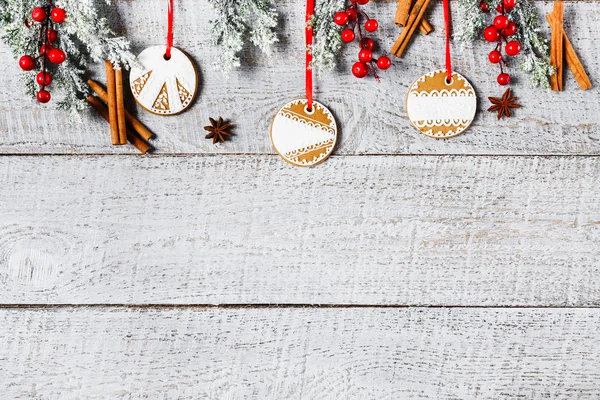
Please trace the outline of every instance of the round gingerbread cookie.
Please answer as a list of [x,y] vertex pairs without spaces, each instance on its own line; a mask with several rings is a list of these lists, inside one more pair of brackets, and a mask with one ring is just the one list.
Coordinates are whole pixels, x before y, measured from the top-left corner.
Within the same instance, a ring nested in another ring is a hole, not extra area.
[[198,78],[195,66],[191,59],[183,52],[176,48],[171,48],[171,55],[170,59],[165,59],[165,46],[154,46],[144,50],[138,57],[139,62],[144,68],[132,68],[130,75],[130,82],[131,90],[136,101],[146,110],[157,115],[173,115],[185,111],[192,103],[198,88]]
[[316,165],[326,160],[332,152],[337,141],[337,128],[336,123],[330,111],[320,103],[313,101],[313,108],[309,111],[307,106],[308,102],[306,99],[298,99],[287,104],[278,111],[272,122],[270,132],[272,144],[279,155],[287,162],[295,166],[308,167]]
[[451,81],[447,83],[445,70],[438,70],[422,76],[409,89],[406,102],[407,114],[413,125],[424,135],[434,138],[448,138],[456,136],[464,132],[471,124],[475,116],[477,105],[475,91],[469,82],[460,74],[453,72]]

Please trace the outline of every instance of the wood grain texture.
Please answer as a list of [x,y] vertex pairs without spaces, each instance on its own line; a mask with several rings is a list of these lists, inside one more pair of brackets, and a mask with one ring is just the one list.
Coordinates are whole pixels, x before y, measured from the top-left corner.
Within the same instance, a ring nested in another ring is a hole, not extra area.
[[600,186],[600,163],[597,157],[333,157],[321,166],[308,170],[291,167],[275,156],[149,157],[36,156],[32,157],[0,157],[0,302],[5,304],[88,303],[127,304],[299,303],[495,306],[600,306],[600,280],[596,279],[600,260]]
[[[350,67],[356,56],[356,46],[345,46],[339,70],[317,81],[316,97],[333,111],[342,130],[337,155],[374,154],[600,154],[599,97],[596,89],[582,92],[570,74],[566,76],[565,93],[554,93],[532,88],[516,67],[511,69],[514,79],[513,91],[525,107],[517,112],[516,118],[498,122],[493,113],[479,112],[473,127],[463,136],[447,141],[438,141],[422,136],[410,124],[404,110],[406,92],[413,81],[424,73],[444,66],[441,4],[432,4],[428,18],[437,29],[427,37],[418,35],[410,45],[404,58],[383,74],[383,84],[378,84],[372,79],[359,80],[351,76]],[[268,133],[269,124],[277,109],[290,100],[303,95],[303,2],[287,0],[274,3],[281,15],[281,42],[272,56],[265,56],[250,46],[243,50],[244,67],[228,80],[209,67],[216,50],[209,42],[206,32],[214,13],[207,1],[181,0],[176,3],[175,41],[177,45],[190,54],[198,63],[201,75],[201,87],[198,101],[189,112],[174,118],[156,117],[138,110],[140,119],[158,135],[153,144],[160,153],[230,153],[273,154]],[[82,122],[69,124],[66,115],[23,96],[16,60],[4,73],[0,89],[0,153],[136,153],[133,147],[116,148],[111,146],[104,122],[99,117],[85,117]],[[138,51],[163,41],[165,28],[164,0],[145,0],[142,8],[139,1],[118,1],[113,23],[117,30],[125,31]],[[600,1],[566,3],[566,29],[593,82],[600,74],[600,61],[596,45],[600,15]],[[503,90],[494,82],[497,68],[486,61],[491,45],[481,42],[461,53],[454,49],[454,65],[475,87],[480,97],[479,106],[481,111],[488,106],[487,96],[499,96]],[[377,38],[383,48],[388,50],[400,31],[393,23],[396,2],[369,4],[367,11],[379,19],[381,28]],[[236,126],[236,137],[230,142],[216,147],[204,138],[202,127],[208,123],[208,116],[229,118]],[[552,2],[538,2],[541,16],[551,10]],[[0,54],[6,59],[12,59],[6,46],[0,45]],[[101,79],[102,73],[98,69],[94,76]]]
[[119,399],[380,399],[595,399],[600,397],[600,339],[597,334],[600,324],[600,310],[408,309],[178,309],[158,310],[121,309],[103,310],[82,308],[75,310],[0,310],[0,386],[5,397],[12,399],[48,399],[52,398]]

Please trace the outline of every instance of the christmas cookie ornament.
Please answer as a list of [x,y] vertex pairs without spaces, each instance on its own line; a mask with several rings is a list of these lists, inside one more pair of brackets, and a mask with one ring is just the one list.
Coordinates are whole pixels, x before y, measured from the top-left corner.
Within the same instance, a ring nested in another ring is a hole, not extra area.
[[278,154],[287,162],[296,166],[311,166],[316,165],[327,159],[334,149],[337,139],[337,127],[331,112],[324,106],[316,101],[312,101],[312,109],[308,109],[308,100],[300,99],[288,103],[278,111],[271,125],[271,140]]
[[451,79],[447,82],[447,70],[439,70],[422,76],[411,86],[406,100],[407,114],[413,125],[424,135],[435,138],[449,138],[461,134],[472,122],[475,116],[477,103],[474,89],[464,77],[456,72],[452,72]]
[[270,135],[273,146],[277,153],[287,162],[295,166],[308,167],[316,165],[326,160],[331,154],[337,142],[337,126],[332,114],[325,106],[318,102],[313,100],[312,89],[312,57],[314,0],[307,0],[305,32],[306,42],[306,98],[294,100],[283,106],[276,114],[271,124]]
[[452,70],[452,66],[450,50],[450,34],[449,29],[450,23],[449,0],[444,0],[444,16],[446,28],[446,41],[445,45],[446,59],[446,69],[432,72],[421,76],[409,89],[406,102],[407,115],[414,126],[422,133],[427,136],[438,139],[454,137],[464,132],[471,125],[476,113],[477,100],[473,87],[463,76]]
[[168,34],[166,47],[161,45],[147,48],[137,57],[142,68],[132,68],[130,75],[130,84],[132,93],[135,99],[142,108],[156,115],[173,115],[181,113],[191,106],[198,89],[198,77],[195,65],[189,57],[182,51],[173,46],[173,31],[172,27],[173,15],[173,0],[168,0]]

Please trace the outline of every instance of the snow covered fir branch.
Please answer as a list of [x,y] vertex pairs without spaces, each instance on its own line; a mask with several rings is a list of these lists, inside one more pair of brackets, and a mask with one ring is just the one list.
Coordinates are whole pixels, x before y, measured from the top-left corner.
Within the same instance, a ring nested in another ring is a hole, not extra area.
[[[548,42],[540,32],[538,11],[532,0],[518,0],[513,8],[507,11],[508,18],[516,24],[517,28],[514,38],[520,42],[522,49],[519,55],[521,70],[529,75],[532,85],[550,88],[549,79],[555,72],[555,68],[549,63],[549,49]],[[501,0],[458,0],[458,22],[454,28],[454,37],[463,46],[481,38],[484,28],[490,25],[494,14],[484,12],[481,6],[482,2],[486,4],[491,11],[500,5]]]
[[212,26],[210,34],[212,43],[220,49],[213,62],[213,67],[228,76],[232,70],[240,66],[240,58],[239,54],[244,46],[244,42],[248,40],[266,54],[270,55],[272,51],[272,45],[278,41],[275,29],[278,23],[278,14],[267,0],[208,0],[214,8],[217,15],[216,20],[212,21]]
[[[85,78],[86,70],[90,63],[108,60],[127,69],[135,62],[135,57],[129,50],[130,44],[124,37],[116,35],[109,26],[106,18],[99,16],[94,0],[57,0],[53,2],[36,0],[0,0],[0,25],[3,29],[3,38],[10,47],[14,56],[18,58],[24,55],[38,56],[41,44],[40,24],[32,19],[32,10],[38,7],[44,7],[52,5],[66,10],[66,17],[62,23],[54,24],[58,34],[54,45],[65,53],[66,57],[65,61],[51,68],[53,86],[62,90],[61,96],[57,103],[57,108],[76,112],[87,108],[85,99],[89,91]],[[27,93],[34,97],[39,88],[36,83],[36,71],[22,72]],[[39,64],[43,64],[43,57],[35,60]],[[105,0],[109,5],[111,0]]]
[[315,38],[313,46],[313,65],[316,69],[319,76],[324,72],[333,70],[336,65],[336,58],[342,44],[340,33],[344,27],[338,25],[334,22],[333,15],[338,11],[344,8],[345,0],[323,0],[316,2],[315,15],[312,21],[315,34]]

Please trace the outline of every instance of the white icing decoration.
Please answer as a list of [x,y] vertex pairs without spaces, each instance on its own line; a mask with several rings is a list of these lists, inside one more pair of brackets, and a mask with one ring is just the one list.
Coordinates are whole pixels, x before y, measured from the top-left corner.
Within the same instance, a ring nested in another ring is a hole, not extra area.
[[459,97],[453,96],[452,97],[446,96],[441,97],[431,96],[417,96],[410,94],[407,103],[407,112],[410,117],[411,121],[430,120],[472,120],[475,114],[476,108],[476,100],[475,96],[463,96]]
[[[172,48],[170,60],[165,60],[164,55],[166,50],[165,46],[154,46],[146,49],[139,54],[138,59],[143,68],[132,68],[130,75],[130,83],[135,99],[142,107],[150,112],[160,115],[170,115],[177,114],[187,109],[192,103],[198,88],[198,78],[194,64],[187,55],[177,48]],[[148,72],[152,73],[147,76]]]

